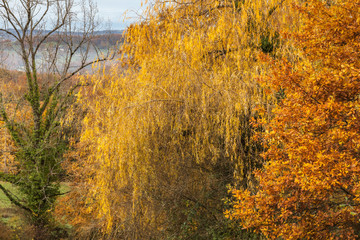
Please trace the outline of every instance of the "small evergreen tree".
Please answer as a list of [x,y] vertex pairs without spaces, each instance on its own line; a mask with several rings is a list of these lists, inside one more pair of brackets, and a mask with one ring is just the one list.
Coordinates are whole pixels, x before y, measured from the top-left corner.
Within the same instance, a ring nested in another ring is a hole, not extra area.
[[[0,188],[13,203],[30,213],[32,219],[36,225],[41,226],[45,225],[49,222],[56,198],[60,195],[59,185],[61,170],[62,155],[67,148],[67,130],[64,124],[61,124],[74,91],[80,85],[72,82],[72,77],[95,61],[87,61],[90,48],[96,49],[91,40],[96,26],[95,15],[95,5],[90,1],[82,1],[82,12],[73,12],[75,2],[71,0],[45,0],[41,1],[23,0],[14,2],[2,0],[0,4],[0,16],[1,24],[0,31],[6,34],[13,39],[22,59],[27,82],[27,91],[17,103],[18,107],[12,113],[9,109],[9,100],[1,95],[0,100],[0,115],[16,146],[16,159],[18,163],[18,171],[15,176],[8,173],[0,173],[0,179],[11,182],[19,187],[23,199],[19,199],[0,184]],[[80,61],[73,68],[74,56],[80,57]],[[97,61],[103,61],[110,57],[108,55],[100,59],[98,55]],[[16,111],[19,108],[25,109],[25,113]],[[60,51],[64,51],[65,56],[60,56]],[[39,61],[41,57],[44,61],[41,65]]]

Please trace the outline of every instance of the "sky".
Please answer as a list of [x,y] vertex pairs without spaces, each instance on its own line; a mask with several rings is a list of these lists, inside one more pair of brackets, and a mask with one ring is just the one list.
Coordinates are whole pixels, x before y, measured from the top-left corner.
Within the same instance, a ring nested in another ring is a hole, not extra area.
[[[111,30],[124,30],[129,24],[138,20],[141,13],[141,9],[144,9],[146,7],[141,7],[143,0],[88,0],[93,2],[97,5],[98,13],[98,17],[100,18],[103,31],[108,29],[108,22],[111,22]],[[81,13],[81,3],[86,0],[75,0],[74,2],[75,4],[73,10]],[[15,9],[20,6],[20,1],[16,0],[9,1],[11,7],[15,12],[19,12]],[[45,11],[45,7],[42,4],[38,5],[38,11],[40,8],[40,12],[39,17]],[[52,11],[47,15],[49,19],[54,18]],[[125,12],[127,17],[125,20],[124,17]],[[20,19],[22,17],[16,16]],[[55,9],[55,7],[52,8]]]
[[[105,22],[110,21],[112,24],[112,29],[116,30],[120,30],[124,29],[132,22],[136,21],[136,15],[141,13],[141,4],[142,0],[94,0],[97,4],[99,12],[99,17]],[[124,13],[126,13],[128,19],[125,19],[124,23]]]

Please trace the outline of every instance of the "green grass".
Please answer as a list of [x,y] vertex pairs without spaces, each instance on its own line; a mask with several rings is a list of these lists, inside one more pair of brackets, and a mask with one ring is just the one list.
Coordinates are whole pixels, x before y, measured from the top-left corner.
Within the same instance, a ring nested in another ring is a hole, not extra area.
[[[4,191],[0,190],[0,222],[1,222],[13,228],[21,227],[24,224],[25,220],[23,213],[13,204],[11,202],[6,196],[3,192]],[[0,181],[0,184],[9,191],[16,196],[16,197],[21,198],[21,194],[20,193],[16,186],[8,182],[6,182]],[[61,183],[60,187],[60,191],[61,193],[65,193],[69,192],[71,188],[70,188],[68,183]]]
[[[10,208],[14,207],[10,201],[3,192],[4,191],[0,190],[0,209],[5,208]],[[17,188],[17,187],[10,183],[6,182],[0,181],[0,184],[9,191],[16,196],[20,198],[21,198],[21,195]],[[60,191],[61,193],[65,193],[69,192],[71,188],[70,188],[68,183],[61,183],[60,187]]]
[[[34,234],[33,227],[29,222],[26,215],[24,211],[13,204],[10,201],[3,192],[4,191],[0,190],[0,240],[5,239],[22,239],[27,240],[33,239]],[[0,182],[1,185],[17,197],[21,199],[21,195],[17,187],[10,183],[1,181]],[[60,193],[65,194],[71,190],[69,183],[60,183]],[[72,226],[66,224],[67,231],[70,231]],[[59,196],[60,199],[63,196]]]
[[71,190],[71,186],[70,188],[69,183],[63,182],[60,184],[60,193],[64,194],[65,193],[69,192]]
[[[3,192],[4,191],[0,190],[0,209],[3,208],[9,208],[13,207],[12,203],[10,201]],[[13,194],[18,197],[20,197],[20,194],[17,188],[13,184],[6,182],[4,182],[0,181],[0,184],[9,191]]]
[[[23,215],[15,205],[13,205],[3,192],[4,191],[0,190],[0,224],[4,224],[3,227],[4,228],[8,227],[8,229],[18,229],[25,225],[25,219]],[[10,183],[6,182],[0,181],[0,184],[6,189],[16,196],[16,197],[21,198],[21,195],[18,190],[17,187]],[[12,230],[10,232],[8,233],[10,234]]]

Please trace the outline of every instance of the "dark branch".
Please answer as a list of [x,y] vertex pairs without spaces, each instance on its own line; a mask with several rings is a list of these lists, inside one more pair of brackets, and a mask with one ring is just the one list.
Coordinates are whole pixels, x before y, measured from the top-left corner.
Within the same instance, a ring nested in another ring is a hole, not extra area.
[[29,212],[33,212],[29,208],[23,205],[17,200],[12,196],[16,196],[13,194],[5,188],[0,184],[0,188],[6,196],[12,203],[21,208]]

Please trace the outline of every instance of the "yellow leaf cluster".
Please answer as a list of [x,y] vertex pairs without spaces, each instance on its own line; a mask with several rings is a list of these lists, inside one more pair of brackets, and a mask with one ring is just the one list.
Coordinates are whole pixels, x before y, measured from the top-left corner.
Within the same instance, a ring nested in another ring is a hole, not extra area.
[[[264,96],[263,90],[255,79],[268,71],[268,67],[258,59],[262,37],[270,41],[281,26],[291,29],[296,28],[296,24],[286,25],[282,18],[284,14],[291,15],[284,1],[267,0],[247,1],[180,1],[156,2],[147,11],[146,20],[127,29],[124,45],[119,49],[122,53],[119,63],[110,68],[98,68],[98,73],[91,77],[91,87],[84,88],[79,95],[79,104],[83,105],[87,112],[82,124],[79,153],[85,155],[80,165],[85,167],[81,174],[89,192],[84,193],[84,205],[92,216],[96,216],[108,234],[116,228],[120,237],[134,239],[159,238],[172,229],[177,229],[186,218],[183,214],[187,206],[199,205],[203,207],[196,213],[204,218],[208,215],[222,217],[221,205],[226,193],[226,185],[238,182],[243,186],[252,186],[253,178],[252,171],[262,164],[260,143],[253,140],[253,128],[250,120],[259,114],[255,108],[269,105],[272,100]],[[288,56],[291,44],[285,44],[273,51],[273,55]],[[194,220],[191,226],[192,231],[199,231],[200,224]],[[173,220],[172,213],[178,216],[177,222]]]

